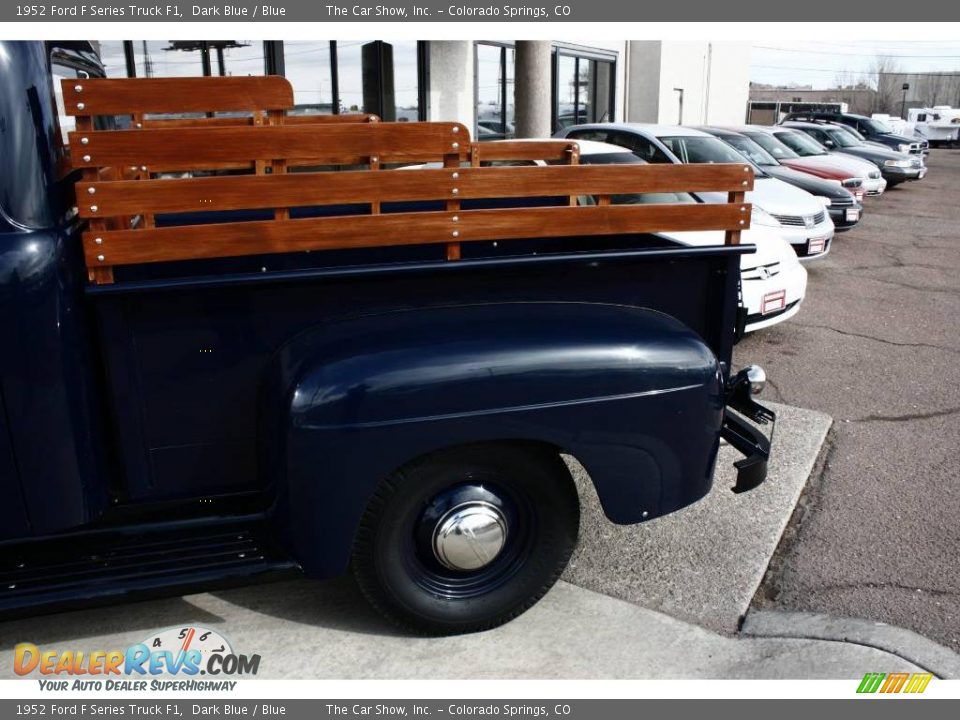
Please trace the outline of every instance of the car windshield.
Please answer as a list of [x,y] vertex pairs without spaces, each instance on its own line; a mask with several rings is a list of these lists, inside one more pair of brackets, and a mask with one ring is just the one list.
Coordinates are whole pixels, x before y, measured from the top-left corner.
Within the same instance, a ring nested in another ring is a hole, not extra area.
[[894,133],[894,129],[882,121],[870,118],[859,121],[873,133]]
[[711,163],[742,163],[743,157],[728,145],[716,137],[682,136],[668,136],[658,138],[684,163],[698,164]]
[[779,165],[778,161],[768,152],[750,138],[740,135],[727,135],[722,137],[723,141],[730,145],[750,161],[756,165],[761,166],[774,166]]
[[778,139],[772,135],[765,133],[752,133],[748,136],[775,158],[779,160],[786,159],[795,159],[799,157],[793,150]]
[[824,128],[824,132],[828,135],[829,139],[833,141],[837,147],[846,148],[859,146],[861,142],[848,132],[840,128]]
[[801,157],[818,156],[829,154],[821,145],[804,133],[797,131],[784,131],[776,133],[776,137]]

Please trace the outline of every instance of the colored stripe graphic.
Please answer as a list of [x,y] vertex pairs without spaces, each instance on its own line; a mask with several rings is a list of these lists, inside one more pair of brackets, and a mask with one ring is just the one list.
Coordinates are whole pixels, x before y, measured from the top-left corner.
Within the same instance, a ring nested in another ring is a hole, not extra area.
[[906,693],[923,693],[932,678],[932,673],[917,673],[912,675],[904,691]]
[[857,690],[857,693],[875,693],[885,677],[885,673],[866,673]]
[[890,673],[880,690],[881,693],[895,693],[900,692],[908,677],[908,673]]
[[906,693],[913,694],[923,693],[932,678],[932,673],[913,673],[899,672],[897,673],[866,673],[860,683],[856,692],[863,694],[881,693],[886,694]]

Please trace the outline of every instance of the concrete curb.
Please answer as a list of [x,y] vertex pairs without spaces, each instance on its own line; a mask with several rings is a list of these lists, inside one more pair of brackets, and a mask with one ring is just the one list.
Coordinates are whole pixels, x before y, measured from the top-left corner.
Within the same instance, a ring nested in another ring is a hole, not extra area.
[[819,613],[787,612],[768,610],[750,610],[747,614],[740,632],[745,636],[768,638],[786,638],[824,640],[857,644],[885,651],[910,662],[944,679],[960,678],[960,655],[945,647],[925,637],[907,629],[879,622],[856,618],[842,618]]
[[606,519],[586,470],[572,459],[568,459],[580,496],[582,509],[579,544],[563,578],[575,585],[639,605],[723,633],[735,635],[753,600],[808,480],[832,423],[832,417],[816,411],[773,403],[765,403],[777,412],[778,420],[767,482],[751,492],[735,496],[731,491],[736,473],[733,462],[741,457],[731,446],[720,449],[713,489],[704,499],[676,513],[636,526],[615,526]]

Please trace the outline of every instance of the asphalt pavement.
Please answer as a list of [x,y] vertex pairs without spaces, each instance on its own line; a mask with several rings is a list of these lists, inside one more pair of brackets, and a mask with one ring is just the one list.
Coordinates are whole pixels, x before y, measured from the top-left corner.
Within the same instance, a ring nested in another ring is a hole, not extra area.
[[835,418],[824,451],[777,552],[755,605],[762,609],[826,613],[835,616],[867,618],[908,628],[956,650],[960,650],[960,150],[933,150],[926,180],[895,187],[879,198],[867,198],[865,218],[857,228],[837,236],[829,256],[809,264],[808,296],[796,318],[746,338],[735,350],[736,364],[760,363],[768,372],[768,399],[825,412]]

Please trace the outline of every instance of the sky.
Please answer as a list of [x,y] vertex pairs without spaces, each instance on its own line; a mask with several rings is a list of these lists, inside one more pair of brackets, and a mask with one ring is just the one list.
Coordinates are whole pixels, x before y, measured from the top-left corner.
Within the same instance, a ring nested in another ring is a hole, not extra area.
[[905,72],[960,71],[960,42],[938,41],[934,42],[914,41],[875,41],[859,40],[805,41],[782,38],[772,35],[769,40],[755,40],[752,47],[751,81],[759,83],[812,85],[816,89],[835,86],[839,75],[853,73],[854,77],[868,71],[879,54],[896,58],[899,68]]

